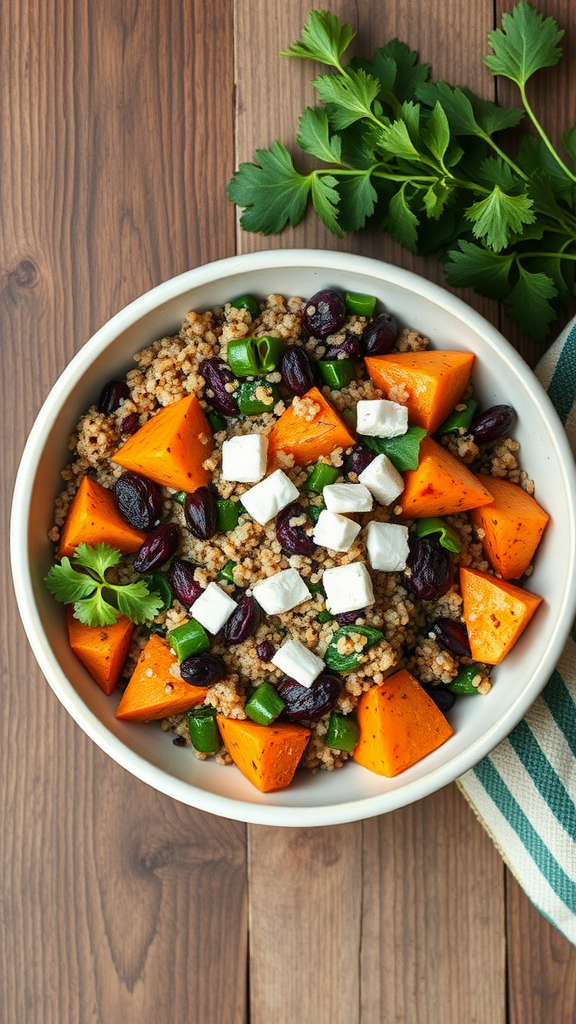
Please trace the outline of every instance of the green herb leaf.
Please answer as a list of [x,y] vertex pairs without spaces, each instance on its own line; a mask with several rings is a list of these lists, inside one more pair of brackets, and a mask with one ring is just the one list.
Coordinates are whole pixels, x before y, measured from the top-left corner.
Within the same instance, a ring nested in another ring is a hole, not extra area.
[[336,178],[327,174],[315,174],[311,181],[311,192],[314,209],[326,226],[336,235],[342,238],[343,232],[338,223],[338,212],[339,194],[335,187],[338,183]]
[[359,436],[359,442],[380,454],[385,454],[399,472],[416,469],[418,467],[420,444],[427,431],[422,428],[411,425],[405,434],[391,438],[381,438],[366,436]]
[[448,187],[444,181],[438,181],[431,185],[426,191],[423,198],[424,207],[429,218],[438,219],[441,215],[452,193],[452,189]]
[[[359,666],[365,658],[365,653],[376,643],[383,638],[383,633],[372,627],[350,625],[342,627],[335,632],[326,650],[324,657],[325,665],[333,670],[343,672],[349,671]],[[363,647],[361,652],[354,651],[348,654],[340,654],[338,650],[338,643],[340,639],[355,633],[367,638],[367,642]]]
[[389,153],[399,158],[421,160],[421,155],[411,139],[407,124],[404,120],[397,120],[388,126],[384,126],[378,140],[379,149],[385,153]]
[[104,597],[102,593],[102,588],[98,588],[94,594],[90,597],[79,601],[74,604],[74,617],[89,627],[111,625],[115,624],[118,618],[118,612]]
[[426,128],[422,130],[422,139],[432,154],[442,163],[450,142],[450,128],[446,114],[440,103],[437,101],[428,120]]
[[344,128],[358,120],[365,117],[371,118],[373,114],[371,105],[378,95],[380,85],[360,67],[357,71],[351,70],[344,76],[337,74],[322,75],[311,83],[316,88],[322,102],[330,104],[329,115],[330,122],[336,130]]
[[491,31],[488,35],[488,42],[495,53],[485,56],[484,61],[493,75],[501,75],[509,78],[523,88],[528,80],[537,70],[555,65],[563,53],[558,44],[564,34],[552,17],[545,18],[526,2],[522,0],[511,13],[504,13],[502,17],[502,28]]
[[288,221],[293,227],[303,218],[311,188],[311,175],[302,175],[296,171],[289,153],[281,143],[275,141],[269,150],[256,150],[255,155],[260,164],[242,163],[227,186],[227,193],[230,199],[238,205],[245,208],[240,220],[241,226],[250,231],[260,231],[267,235],[280,232]]
[[448,283],[455,287],[474,287],[480,294],[499,299],[504,298],[509,290],[509,277],[515,258],[513,253],[500,255],[465,240],[460,240],[458,249],[451,250],[445,268]]
[[565,149],[572,161],[576,163],[576,126],[574,126],[563,135],[562,142]]
[[164,604],[164,600],[160,594],[156,592],[150,593],[146,584],[141,581],[117,587],[116,593],[119,612],[135,623],[143,623],[152,619],[159,613]]
[[340,67],[340,59],[354,37],[355,33],[351,26],[339,22],[336,16],[326,11],[312,10],[309,15],[308,20],[302,30],[302,39],[292,45],[285,51],[281,51],[281,55],[319,61],[336,67]]
[[441,104],[452,132],[456,135],[476,135],[480,137],[491,136],[494,132],[515,126],[521,120],[525,112],[520,109],[509,109],[500,107],[491,101],[481,99],[466,89],[450,86],[445,80],[431,83],[424,83],[418,87],[418,98],[432,108],[437,103]]
[[339,223],[341,228],[347,232],[359,230],[364,227],[368,218],[372,216],[379,195],[372,184],[370,176],[367,172],[360,172],[342,179],[337,186],[340,197],[339,210]]
[[388,214],[385,220],[385,225],[391,236],[411,251],[415,252],[417,248],[417,231],[419,220],[410,207],[406,195],[406,184],[404,184],[389,202]]
[[327,114],[324,108],[316,107],[307,107],[299,118],[299,133],[296,137],[297,144],[306,152],[326,162],[337,164],[341,162],[341,138],[337,135],[330,135],[330,127]]
[[72,566],[68,557],[64,556],[60,565],[54,565],[44,578],[44,582],[51,594],[59,601],[70,604],[87,597],[93,593],[97,586],[97,582],[89,575],[77,572]]
[[512,233],[520,231],[523,224],[530,224],[534,222],[535,215],[532,209],[532,201],[527,195],[511,196],[503,192],[497,184],[491,193],[484,199],[472,205],[466,212],[466,218],[473,223],[473,232],[475,237],[485,239],[486,244],[497,252],[504,248],[508,245]]
[[95,572],[103,579],[107,570],[120,562],[121,558],[121,551],[104,543],[98,543],[92,547],[82,542],[76,549],[73,556],[75,563]]
[[556,313],[549,300],[557,296],[557,290],[551,278],[547,274],[530,272],[519,265],[519,279],[506,300],[509,315],[520,324],[521,328],[529,333],[538,340],[543,340],[548,332],[548,326],[556,318]]

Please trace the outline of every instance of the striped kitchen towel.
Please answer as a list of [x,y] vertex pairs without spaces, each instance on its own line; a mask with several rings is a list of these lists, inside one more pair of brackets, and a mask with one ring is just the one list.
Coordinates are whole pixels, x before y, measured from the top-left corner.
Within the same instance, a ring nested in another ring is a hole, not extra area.
[[[575,625],[556,669],[542,693],[524,719],[492,753],[458,780],[458,785],[495,843],[508,866],[533,903],[572,943],[576,944],[576,629]],[[574,319],[537,366],[536,373],[548,392],[565,426],[573,449],[576,454],[576,323]]]

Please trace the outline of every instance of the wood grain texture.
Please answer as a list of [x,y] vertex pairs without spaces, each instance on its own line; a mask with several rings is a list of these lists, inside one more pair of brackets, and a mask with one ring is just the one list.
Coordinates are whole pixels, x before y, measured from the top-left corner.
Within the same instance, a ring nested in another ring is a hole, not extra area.
[[[0,6],[0,29],[4,42],[0,95],[0,201],[2,212],[0,247],[0,332],[3,360],[2,378],[3,442],[1,449],[3,537],[8,537],[9,499],[18,456],[37,409],[58,373],[94,330],[123,305],[154,284],[201,262],[234,253],[234,214],[221,197],[233,164],[232,17],[228,0],[209,4],[142,0],[54,3],[17,0]],[[0,1021],[4,1024],[85,1024],[174,1020],[244,1022],[246,1014],[245,971],[247,935],[245,828],[183,807],[135,780],[89,741],[53,696],[27,649],[10,590],[3,546],[2,715],[0,719],[0,879]]]

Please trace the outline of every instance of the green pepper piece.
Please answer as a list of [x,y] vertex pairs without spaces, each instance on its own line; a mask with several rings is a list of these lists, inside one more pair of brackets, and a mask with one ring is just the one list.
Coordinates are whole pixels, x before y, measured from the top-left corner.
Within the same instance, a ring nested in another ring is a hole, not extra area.
[[193,619],[191,619],[167,633],[167,637],[179,660],[183,660],[191,655],[201,653],[209,649],[210,645],[210,641],[206,632],[200,623]]
[[216,528],[218,532],[230,532],[234,530],[238,524],[240,512],[238,506],[239,503],[231,499],[216,499]]
[[[330,643],[327,648],[324,657],[325,664],[331,669],[342,672],[347,672],[359,666],[363,660],[364,654],[378,641],[383,638],[383,633],[375,628],[362,626],[351,625],[342,627],[335,632]],[[368,642],[363,648],[361,653],[355,652],[343,655],[338,652],[338,641],[351,633],[358,633],[367,637]]]
[[321,512],[325,510],[326,506],[323,504],[319,506],[315,506],[311,505],[308,509],[308,515],[314,526],[318,522]]
[[237,564],[238,563],[230,559],[219,572],[219,577],[226,580],[234,585],[235,583],[233,571]]
[[462,403],[465,407],[463,410],[454,410],[447,418],[437,431],[439,435],[455,432],[463,433],[467,432],[470,426],[476,410],[478,406],[478,402],[472,399],[468,399],[467,401]]
[[253,376],[259,372],[258,355],[254,338],[241,338],[230,341],[227,348],[227,361],[232,371],[236,377],[242,377]]
[[478,689],[472,682],[475,677],[480,674],[482,667],[478,664],[474,664],[470,666],[461,667],[457,675],[447,686],[448,689],[457,694],[478,694]]
[[399,472],[418,468],[420,444],[426,433],[425,429],[415,426],[410,426],[405,434],[390,438],[381,438],[369,436],[359,436],[358,441],[380,454],[385,454]]
[[273,372],[279,365],[287,344],[283,339],[273,336],[266,335],[253,339],[256,345],[258,360],[259,372],[265,374]]
[[440,545],[450,552],[457,553],[461,553],[463,545],[459,534],[443,519],[439,517],[431,517],[421,519],[417,521],[415,531],[418,538],[422,538],[438,532]]
[[214,433],[216,433],[226,429],[226,420],[222,415],[214,411],[208,411],[206,414],[207,418]]
[[187,494],[183,491],[179,491],[171,494],[171,500],[176,502],[181,505],[185,505],[184,504]]
[[264,682],[256,689],[246,703],[244,708],[246,715],[258,724],[266,726],[271,724],[278,716],[285,707],[284,701],[282,701],[274,687],[269,682]]
[[357,744],[359,736],[359,729],[358,724],[354,717],[350,715],[344,715],[338,712],[333,711],[330,717],[327,732],[325,736],[324,742],[326,746],[339,750],[348,752],[352,752]]
[[349,314],[370,317],[374,315],[376,304],[376,297],[371,295],[359,293],[345,293],[345,302],[346,308]]
[[353,378],[354,374],[354,367],[351,359],[333,360],[334,361],[320,360],[317,364],[318,368],[323,381],[333,390],[341,390],[349,384]]
[[157,572],[146,575],[142,577],[148,587],[149,591],[158,594],[162,599],[162,605],[159,611],[165,611],[172,606],[173,596],[171,588],[166,577],[161,573]]
[[314,465],[306,483],[307,490],[317,493],[322,493],[324,487],[334,483],[340,474],[341,470],[322,462],[319,462]]
[[250,314],[253,320],[260,315],[260,308],[256,299],[250,295],[242,295],[230,303],[233,308],[240,309],[246,309]]
[[212,707],[198,707],[188,712],[188,724],[191,742],[195,749],[204,753],[214,753],[220,749],[222,743],[216,721],[216,709]]
[[324,624],[332,620],[335,617],[327,609],[323,609],[318,613],[317,617],[318,623]]
[[[272,412],[276,403],[281,399],[278,390],[275,385],[268,382],[263,378],[257,378],[253,380],[242,382],[235,393],[240,412],[244,415],[258,415],[267,412]],[[256,393],[259,388],[265,389],[270,399],[266,402],[259,397],[256,397]]]

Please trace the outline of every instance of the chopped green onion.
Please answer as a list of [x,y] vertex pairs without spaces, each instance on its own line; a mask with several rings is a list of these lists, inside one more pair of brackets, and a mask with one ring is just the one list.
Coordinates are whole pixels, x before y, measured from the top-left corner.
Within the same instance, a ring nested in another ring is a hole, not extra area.
[[308,515],[313,524],[316,525],[320,516],[321,512],[325,510],[326,506],[324,504],[317,506],[311,505],[308,509]]
[[157,594],[162,598],[162,607],[158,610],[161,612],[166,610],[171,607],[173,600],[173,596],[171,588],[165,576],[161,573],[157,572],[143,576],[143,580],[148,587],[148,590]]
[[[358,667],[363,660],[365,653],[378,641],[383,638],[383,633],[375,628],[362,626],[351,625],[342,627],[335,632],[330,643],[327,648],[324,657],[325,664],[331,669],[342,672],[346,672]],[[341,654],[338,650],[338,643],[340,639],[354,633],[363,635],[367,638],[367,642],[363,647],[361,652],[352,651],[348,654]]]
[[461,667],[457,675],[447,686],[449,690],[457,694],[478,694],[478,687],[473,685],[473,681],[481,672],[481,666],[477,664],[470,665],[472,666]]
[[230,368],[238,378],[270,373],[274,371],[278,365],[286,346],[283,339],[272,336],[262,336],[230,340],[227,349],[227,358]]
[[390,438],[381,438],[369,436],[359,436],[358,441],[380,454],[385,454],[399,472],[418,468],[420,444],[426,433],[425,429],[415,426],[410,426],[405,434]]
[[253,693],[246,703],[244,709],[246,714],[255,722],[261,725],[270,725],[278,716],[284,708],[285,704],[281,699],[273,686],[267,682],[263,682]]
[[171,500],[176,502],[181,505],[184,505],[185,500],[188,493],[183,491],[179,491],[171,494]]
[[235,584],[234,576],[233,571],[237,564],[234,560],[229,560],[220,571],[219,576],[224,579],[233,584]]
[[237,298],[229,304],[234,308],[239,309],[246,309],[250,314],[253,320],[260,315],[260,308],[258,302],[253,296],[248,295],[244,295]]
[[214,753],[219,750],[222,744],[216,722],[216,709],[212,707],[198,707],[188,712],[188,724],[191,742],[195,749],[204,753]]
[[336,481],[341,471],[323,462],[319,462],[314,465],[306,483],[307,490],[320,494],[325,486],[332,484]]
[[317,617],[318,623],[325,624],[333,619],[335,617],[327,609],[323,609],[318,613]]
[[359,736],[359,729],[357,721],[350,715],[344,715],[338,712],[333,711],[330,717],[327,732],[324,741],[326,746],[339,750],[348,752],[352,752],[357,744]]
[[444,519],[437,517],[430,517],[418,520],[415,528],[417,537],[422,538],[436,533],[440,534],[439,539],[440,545],[450,552],[457,553],[461,553],[463,545],[460,536]]
[[201,653],[209,649],[210,645],[210,641],[208,636],[202,625],[192,618],[180,626],[168,632],[167,637],[179,660],[183,660],[191,655]]
[[231,499],[216,499],[216,528],[218,532],[230,532],[234,530],[238,524],[240,512],[238,507],[239,503]]
[[208,411],[206,414],[207,418],[214,433],[216,433],[226,429],[226,420],[222,415],[214,411]]
[[259,372],[266,374],[274,371],[278,366],[286,347],[286,343],[283,339],[273,336],[266,335],[254,339],[257,348],[259,367]]
[[377,300],[375,296],[359,293],[346,293],[345,298],[345,303],[348,313],[371,318],[374,314]]
[[[258,415],[267,412],[272,412],[276,403],[281,399],[277,387],[261,378],[257,378],[250,381],[242,382],[235,393],[240,412],[244,415]],[[255,393],[261,389],[264,391],[269,400],[265,401]]]
[[317,365],[323,381],[333,390],[341,390],[349,384],[353,378],[354,374],[354,367],[351,359],[343,359],[341,360],[320,360]]
[[454,410],[447,418],[437,431],[439,435],[455,432],[466,432],[470,426],[476,410],[478,406],[478,402],[472,399],[470,399],[460,404],[464,405],[464,409],[458,410]]

